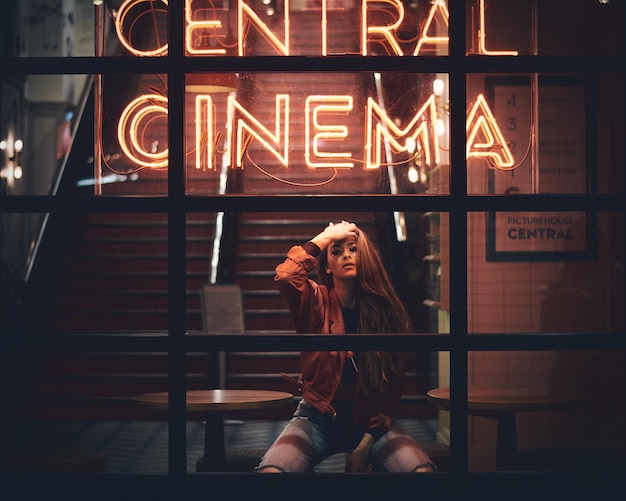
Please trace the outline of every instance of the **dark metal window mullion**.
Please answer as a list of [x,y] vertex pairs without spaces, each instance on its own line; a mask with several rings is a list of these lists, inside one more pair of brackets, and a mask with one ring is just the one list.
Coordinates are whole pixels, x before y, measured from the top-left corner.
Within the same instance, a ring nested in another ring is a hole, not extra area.
[[466,56],[465,37],[466,29],[465,2],[449,2],[450,19],[449,30],[449,74],[450,96],[450,135],[451,136],[449,230],[450,266],[450,333],[451,339],[450,362],[450,386],[451,390],[450,417],[451,473],[456,476],[466,475],[468,468],[467,382],[467,204],[467,177],[465,147],[466,137],[465,125],[466,93]]
[[168,148],[169,152],[167,209],[168,213],[168,385],[169,394],[168,461],[170,475],[184,475],[186,471],[186,369],[185,365],[186,303],[186,267],[185,258],[186,218],[184,199],[185,193],[184,148],[184,70],[183,29],[183,2],[171,2],[168,9],[168,54],[164,62],[167,69],[168,107]]

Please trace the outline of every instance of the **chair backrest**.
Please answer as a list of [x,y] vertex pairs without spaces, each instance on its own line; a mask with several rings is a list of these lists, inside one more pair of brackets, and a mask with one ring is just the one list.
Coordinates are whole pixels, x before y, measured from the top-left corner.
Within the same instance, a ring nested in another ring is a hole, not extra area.
[[[239,334],[245,332],[245,326],[242,295],[240,287],[234,284],[222,285],[216,285],[204,284],[201,290],[201,301],[203,332],[207,334]],[[217,368],[218,388],[226,388],[226,353],[220,352],[211,357]]]
[[240,287],[236,284],[218,285],[213,285],[205,284],[202,288],[201,293],[203,332],[209,334],[232,333],[245,333],[245,328],[242,295]]

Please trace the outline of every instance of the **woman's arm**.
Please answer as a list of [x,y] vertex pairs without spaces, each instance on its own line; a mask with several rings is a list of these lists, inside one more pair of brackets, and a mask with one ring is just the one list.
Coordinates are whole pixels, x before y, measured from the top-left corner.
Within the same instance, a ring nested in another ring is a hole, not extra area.
[[359,417],[366,430],[377,437],[386,432],[391,424],[392,416],[395,416],[398,410],[402,396],[404,387],[407,364],[407,355],[401,352],[399,364],[396,369],[396,373],[387,384],[382,394],[376,395],[366,395],[360,394],[355,400],[355,415]]
[[275,268],[276,274],[274,279],[283,297],[287,300],[297,333],[313,333],[320,328],[320,324],[323,320],[320,310],[319,299],[317,292],[319,288],[318,284],[308,278],[308,273],[314,269],[317,261],[315,257],[307,252],[302,246],[294,246],[289,251],[286,260]]
[[314,281],[309,279],[308,275],[315,267],[317,263],[317,258],[331,242],[342,240],[351,237],[356,237],[358,230],[355,224],[343,221],[337,224],[330,223],[325,229],[302,246],[298,245],[294,246],[289,250],[286,260],[276,267],[275,281],[284,297],[287,299],[297,332],[302,333],[318,333],[323,328],[325,317],[323,294],[319,294],[320,286]]
[[346,472],[367,472],[370,465],[370,452],[374,442],[374,438],[372,434],[366,432],[357,447],[350,453],[346,459],[346,467],[345,465]]

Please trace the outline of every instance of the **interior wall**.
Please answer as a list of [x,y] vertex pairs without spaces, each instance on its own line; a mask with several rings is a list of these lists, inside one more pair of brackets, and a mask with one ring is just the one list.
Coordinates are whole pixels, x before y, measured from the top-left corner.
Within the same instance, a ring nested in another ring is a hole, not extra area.
[[[587,261],[521,261],[490,262],[487,258],[487,213],[468,214],[468,329],[470,333],[613,332],[624,328],[623,219],[619,214],[603,212],[594,214],[596,232],[592,238],[598,254]],[[624,352],[559,352],[543,351],[515,352],[471,352],[468,361],[468,388],[534,388],[542,390],[584,394],[587,398],[584,404],[570,413],[556,412],[535,412],[518,415],[519,450],[550,447],[579,447],[591,450],[619,448],[623,451],[625,444],[623,428],[614,416],[624,416],[623,400],[624,388]],[[623,124],[615,124],[615,117],[606,121],[606,107],[598,106],[598,135],[602,145],[589,165],[593,171],[597,192],[611,192],[623,186],[622,157],[616,142],[606,138],[615,137],[615,125],[623,129]],[[475,470],[494,469],[495,463],[496,421],[479,417],[469,417],[470,467]],[[488,168],[470,164],[468,192],[485,193]],[[482,85],[474,82],[468,87],[480,89]]]

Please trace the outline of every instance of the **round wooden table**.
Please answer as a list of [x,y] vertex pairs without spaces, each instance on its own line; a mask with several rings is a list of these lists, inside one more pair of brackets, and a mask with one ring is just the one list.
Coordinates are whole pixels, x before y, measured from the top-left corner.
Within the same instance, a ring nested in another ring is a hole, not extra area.
[[[285,392],[264,390],[213,389],[215,390],[195,390],[186,392],[186,408],[188,412],[199,413],[206,422],[204,448],[204,471],[223,471],[225,464],[224,424],[224,413],[235,411],[250,411],[266,409],[288,404],[293,401],[293,394]],[[167,391],[136,396],[134,400],[140,404],[149,408],[160,410],[167,410],[169,397]]]
[[[498,420],[496,444],[496,470],[515,470],[517,461],[517,445],[516,412],[571,410],[585,399],[582,395],[567,394],[529,389],[472,389],[468,390],[467,408],[468,414]],[[427,392],[428,400],[442,410],[450,410],[450,388],[440,388],[432,389]]]

